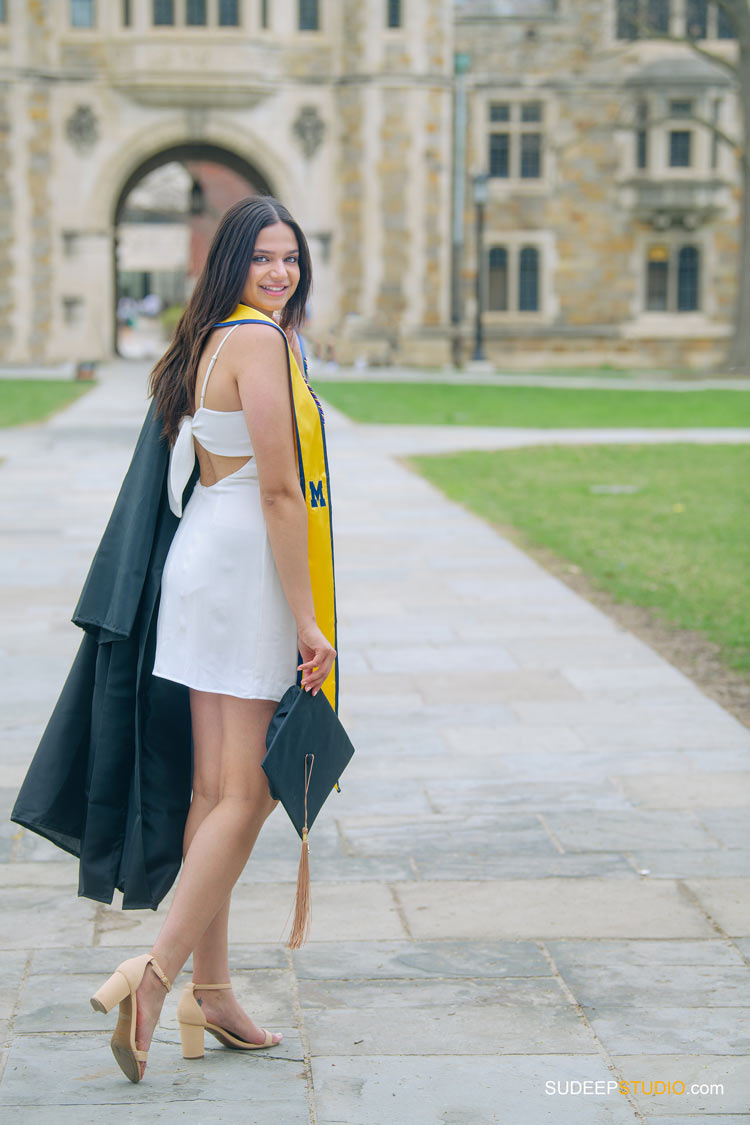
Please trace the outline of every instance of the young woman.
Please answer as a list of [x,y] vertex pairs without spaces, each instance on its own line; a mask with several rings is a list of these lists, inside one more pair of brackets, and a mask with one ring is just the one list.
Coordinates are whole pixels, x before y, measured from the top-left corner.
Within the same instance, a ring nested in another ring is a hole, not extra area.
[[[282,1037],[264,1030],[239,1006],[229,983],[227,934],[231,891],[248,859],[263,824],[274,807],[262,765],[267,727],[280,698],[301,672],[304,688],[317,694],[332,673],[336,652],[316,621],[308,548],[308,507],[298,468],[299,431],[291,385],[292,355],[301,371],[304,364],[295,332],[302,320],[311,282],[310,257],[304,235],[285,207],[271,197],[251,197],[233,206],[222,219],[202,272],[171,346],[153,370],[151,387],[170,448],[169,504],[181,518],[163,570],[153,674],[189,687],[193,743],[193,793],[184,836],[184,862],[172,903],[151,953],[125,961],[91,999],[100,1012],[121,1004],[112,1049],[123,1072],[135,1083],[143,1077],[147,1052],[167,991],[192,952],[194,981],[184,991],[178,1010],[184,1057],[202,1056],[205,1029],[227,1046],[246,1050],[277,1045]],[[182,495],[197,456],[201,475],[182,513]]]

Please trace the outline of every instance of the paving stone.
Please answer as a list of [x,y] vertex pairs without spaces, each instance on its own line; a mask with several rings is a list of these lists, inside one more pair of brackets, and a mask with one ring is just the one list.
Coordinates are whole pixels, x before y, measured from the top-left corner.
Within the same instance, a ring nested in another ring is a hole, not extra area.
[[420,690],[405,691],[389,694],[372,694],[370,689],[364,689],[358,694],[350,693],[346,701],[346,710],[341,712],[347,719],[342,719],[348,727],[349,718],[369,719],[370,716],[380,716],[384,714],[397,715],[405,708],[418,706],[423,699]]
[[717,1115],[710,1113],[687,1114],[676,1116],[662,1116],[645,1118],[646,1125],[688,1125],[692,1122],[700,1122],[700,1125],[740,1125],[741,1122],[750,1120],[750,1112],[727,1115]]
[[[745,808],[750,807],[750,772],[705,772],[686,774],[676,777],[672,774],[660,775],[626,775],[618,779],[624,791],[635,805],[644,808],[664,809]],[[750,842],[750,827],[746,828],[745,843]],[[747,827],[747,813],[745,821]]]
[[744,965],[689,964],[675,972],[674,962],[654,964],[635,964],[613,960],[603,965],[585,963],[558,965],[562,976],[580,1003],[585,1007],[630,1008],[693,1007],[750,1008],[750,968]]
[[444,727],[440,731],[450,747],[464,754],[470,749],[474,754],[485,753],[511,755],[523,755],[546,751],[570,753],[584,748],[583,740],[572,729],[564,727],[540,727],[536,728],[504,725],[501,730],[496,726],[474,726],[469,729],[465,727]]
[[341,781],[341,794],[331,794],[332,808],[325,808],[325,813],[331,812],[337,817],[351,815],[358,810],[376,808],[388,815],[410,816],[430,813],[432,809],[424,787],[424,764],[422,768],[422,776],[416,779],[403,777],[400,768],[396,775],[390,769],[386,775],[378,779],[364,773],[355,754]]
[[[386,818],[362,817],[341,817],[339,823],[349,854],[375,856],[393,854],[411,856],[419,866],[423,862],[439,865],[444,855],[471,864],[502,855],[551,855],[557,850],[536,815],[505,813],[501,819],[495,816],[465,816],[460,818],[435,814],[422,818],[400,818],[394,822]],[[487,845],[488,833],[492,838],[491,853]]]
[[[418,675],[429,673],[444,673],[446,666],[446,651],[444,645],[417,645],[411,644],[393,645],[371,644],[367,651],[368,660],[376,672]],[[484,674],[491,671],[514,669],[517,662],[499,645],[474,645],[464,644],[452,648],[450,659],[451,672],[477,673],[480,668]]]
[[605,1083],[613,1078],[603,1059],[592,1053],[521,1055],[492,1058],[456,1056],[448,1065],[443,1057],[413,1054],[401,1059],[395,1057],[337,1056],[314,1059],[313,1070],[319,1125],[341,1125],[342,1121],[362,1125],[383,1125],[384,1121],[424,1125],[503,1125],[510,1122],[552,1123],[562,1125],[633,1125],[635,1115],[625,1099],[617,1096],[557,1097],[545,1093],[545,1083],[584,1078]]
[[[654,993],[651,1004],[646,1007],[630,1007],[625,1011],[616,1005],[600,1004],[594,1008],[584,1005],[584,1011],[597,1037],[612,1055],[625,1055],[644,1053],[683,1053],[691,1055],[734,1055],[747,1056],[750,1051],[750,1012],[741,1010],[692,1006],[669,1006]],[[685,988],[684,999],[692,1002],[692,993],[689,983]]]
[[684,966],[730,967],[743,965],[742,958],[735,947],[737,943],[713,937],[699,941],[687,939],[671,940],[653,940],[646,938],[635,940],[625,940],[547,941],[545,945],[564,977],[571,967],[577,971],[588,966],[641,966],[652,967],[656,965],[673,966],[680,969],[680,977]]
[[610,635],[530,637],[519,636],[505,639],[504,645],[521,667],[564,669],[594,669],[622,669],[632,667],[661,669],[665,663],[661,657],[636,637],[623,631],[613,631]]
[[710,849],[719,845],[690,814],[685,812],[629,810],[625,811],[593,811],[583,819],[574,813],[548,813],[544,818],[555,837],[565,849],[590,851],[656,847]]
[[[698,1055],[685,1053],[642,1053],[633,1055],[614,1055],[613,1061],[626,1081],[680,1081],[685,1083],[685,1094],[635,1095],[635,1100],[642,1113],[661,1120],[661,1115],[672,1116],[677,1108],[682,1114],[745,1114],[747,1110],[747,1092],[750,1087],[750,1057]],[[694,1085],[723,1085],[723,1093],[691,1093],[690,1088]]]
[[[358,765],[362,779],[387,779],[391,785],[399,785],[403,782],[416,781],[422,784],[429,779],[439,780],[456,776],[455,754],[443,747],[433,749],[428,765],[423,756],[410,754],[411,746],[405,746],[395,765],[391,756],[375,755],[359,756]],[[483,753],[479,751],[474,754],[472,746],[462,752],[461,767],[467,777],[508,778],[510,772],[497,752]],[[344,775],[341,787],[348,786],[348,777]]]
[[[694,695],[690,702],[655,699],[640,701],[636,704],[598,698],[543,701],[520,701],[512,707],[519,719],[532,725],[552,724],[582,728],[604,726],[621,745],[639,745],[632,732],[649,725],[654,727],[654,736],[670,730],[681,735],[696,726],[699,734],[708,735],[708,745],[726,741],[727,745],[741,745],[750,748],[750,731],[720,709],[717,716],[710,700]],[[640,745],[641,750],[653,742],[653,738]]]
[[702,912],[681,894],[678,887],[667,881],[654,882],[598,879],[548,879],[533,881],[495,881],[430,884],[426,883],[396,884],[395,888],[412,935],[417,939],[453,937],[480,938],[634,937],[710,937],[714,932]]
[[637,876],[631,863],[623,855],[608,853],[568,854],[562,855],[555,851],[543,854],[516,853],[512,852],[498,853],[488,850],[486,854],[466,854],[436,855],[428,851],[412,858],[413,874],[418,880],[495,879],[514,879],[518,880],[562,878],[603,877],[633,880]]
[[147,1089],[126,1080],[112,1058],[107,1035],[87,1033],[76,1035],[18,1035],[11,1049],[0,1088],[0,1109],[4,1114],[34,1106],[82,1106],[85,1113],[95,1106],[106,1108],[129,1105],[142,1106],[146,1095],[149,1106],[170,1103],[192,1107],[194,1101],[211,1104],[211,1120],[222,1120],[223,1106],[241,1106],[247,1114],[248,1082],[238,1078],[237,1063],[252,1068],[252,1102],[257,1121],[270,1120],[309,1123],[306,1084],[301,1057],[272,1058],[268,1052],[254,1053],[249,1057],[225,1050],[210,1050],[203,1061],[183,1060],[177,1044],[157,1035],[149,1052]]
[[419,1043],[419,1054],[456,1057],[463,1054],[472,1056],[507,1054],[589,1053],[595,1041],[572,1005],[533,1007],[501,1003],[496,1005],[466,1006],[458,1004],[445,1007],[377,1009],[367,1007],[351,1009],[305,1009],[304,1015],[312,1054],[316,1060],[327,1055],[336,1055],[343,1047],[351,1055],[409,1055]]
[[57,853],[61,858],[56,862],[46,862],[39,859],[20,862],[0,862],[0,887],[36,888],[45,887],[60,889],[67,886],[69,895],[76,896],[78,886],[78,861],[70,858],[63,859],[63,853]]
[[750,961],[750,937],[746,938],[734,937],[732,940],[733,945],[739,950],[746,960]]
[[[312,888],[313,917],[311,939],[325,941],[355,939],[398,938],[404,936],[404,931],[388,887],[371,883],[326,884],[314,881]],[[245,944],[250,940],[262,943],[282,940],[287,932],[295,897],[295,884],[266,884],[245,883],[237,885],[233,894],[230,924],[230,942]],[[155,940],[164,918],[166,900],[158,915],[151,911],[125,911],[104,907],[98,932],[100,944],[117,946],[129,943],[150,946]]]
[[281,1117],[273,1118],[273,1114],[277,1109],[284,1113],[284,1125],[310,1125],[309,1108],[289,1103],[271,1106],[261,1098],[259,1110],[255,1110],[255,1098],[252,1107],[240,1100],[234,1103],[224,1101],[218,1102],[213,1097],[167,1102],[156,1104],[152,1098],[146,1103],[142,1092],[141,1097],[120,1105],[105,1103],[93,1106],[76,1104],[62,1106],[31,1104],[16,1109],[16,1117],[9,1116],[13,1111],[9,1110],[6,1119],[10,1125],[23,1122],[32,1125],[101,1125],[103,1106],[106,1106],[106,1121],[113,1124],[141,1122],[146,1125],[156,1121],[164,1125],[184,1124],[189,1121],[193,1125],[214,1125],[218,1120],[224,1125],[267,1125],[269,1118],[280,1121]]
[[[561,713],[558,706],[551,710],[551,705],[540,705],[532,712],[530,704],[518,704],[514,709],[523,721],[534,723],[571,724],[586,744],[601,750],[638,751],[650,750],[698,750],[704,752],[725,751],[737,748],[747,750],[750,746],[748,732],[738,724],[718,724],[708,718],[691,721],[685,716],[673,720],[655,718],[643,720],[633,714],[629,722],[624,715],[612,718],[609,722],[602,716],[596,719]],[[709,765],[701,759],[699,765]]]
[[[310,834],[310,864],[313,889],[320,883],[379,883],[416,879],[415,866],[409,857],[370,857],[337,855],[333,856],[321,856],[315,842],[315,836]],[[296,877],[299,859],[298,855],[296,860],[266,859],[247,869],[238,879],[238,885],[271,885],[279,883],[291,883]]]
[[607,809],[629,810],[629,803],[610,779],[587,781],[565,778],[555,781],[513,782],[465,778],[428,781],[425,787],[432,806],[438,813],[482,811],[486,812],[495,809],[500,816],[512,809],[522,809],[526,811],[553,811],[563,808],[589,811]]
[[[377,979],[335,980],[303,979],[299,980],[299,999],[304,1010],[315,1009],[355,1011],[385,1009],[402,1012],[418,1009],[435,1009],[442,1012],[469,1009],[506,1007],[523,1008],[573,1008],[559,981],[551,976],[536,977],[454,978],[444,980],[421,977],[417,979]],[[410,1021],[410,1015],[398,1016],[398,1022]]]
[[718,878],[706,880],[690,880],[687,885],[697,897],[705,910],[722,928],[729,936],[750,936],[750,878]]
[[479,701],[490,700],[505,703],[511,706],[518,700],[563,700],[576,699],[579,693],[558,672],[541,670],[491,671],[482,668],[469,673],[460,669],[426,674],[412,674],[412,679],[417,689],[428,703],[453,698],[462,702],[475,699]]
[[[465,613],[454,615],[447,609],[456,637],[461,641],[475,642],[497,640],[508,647],[518,638],[525,640],[532,638],[544,641],[551,639],[568,640],[575,631],[575,614],[571,608],[563,612],[557,611],[554,616],[540,611],[535,611],[533,607],[525,608],[522,614],[513,606],[483,605],[481,615],[470,616]],[[605,618],[594,621],[589,620],[579,631],[587,635],[598,635],[607,639],[617,631],[614,622]],[[423,607],[425,612],[436,615],[447,612],[438,604]]]
[[[88,1000],[119,962],[111,958],[105,973],[78,973],[72,976],[37,972],[29,976],[24,987],[15,1029],[20,1033],[98,1031],[114,1026],[113,1020],[93,1011]],[[294,1024],[294,1009],[289,990],[288,970],[257,970],[252,973],[237,972],[233,966],[233,982],[235,994],[246,1009],[279,1030],[287,1029]],[[174,1022],[177,999],[173,995],[167,998],[162,1014],[162,1023]],[[81,955],[82,964],[88,959]]]
[[458,942],[422,942],[402,941],[369,943],[345,942],[329,945],[322,943],[295,951],[293,955],[296,975],[300,979],[383,979],[462,978],[549,977],[552,970],[535,942],[516,941]]
[[694,699],[695,687],[689,679],[671,665],[664,662],[659,665],[618,667],[613,668],[605,666],[580,668],[563,665],[561,670],[564,677],[572,683],[583,697],[600,700],[605,699],[618,703],[634,700],[641,703],[654,696],[660,703],[667,699],[691,703]]
[[[653,750],[642,752],[634,750],[624,752],[584,745],[579,738],[579,748],[559,747],[554,742],[548,747],[543,746],[520,753],[516,752],[509,737],[509,749],[502,752],[501,759],[516,780],[544,781],[562,779],[572,783],[614,782],[613,778],[631,772],[642,774],[672,770],[676,773],[690,767],[690,760],[687,752],[680,750],[659,751]],[[528,731],[542,731],[556,728],[524,728]]]
[[[365,646],[365,657],[371,646],[381,643],[390,643],[395,636],[404,635],[412,643],[426,643],[437,645],[454,642],[456,638],[455,630],[450,624],[439,619],[430,619],[410,613],[404,606],[400,613],[371,615],[367,604],[361,613],[357,613],[356,621],[351,621],[344,624],[339,623],[339,636],[343,667],[345,654],[357,646]],[[336,559],[338,572],[338,548]]]
[[29,954],[21,951],[15,952],[4,951],[0,959],[0,1020],[8,1021],[14,1012],[25,974]]
[[746,810],[734,808],[722,809],[701,809],[697,815],[702,824],[727,848],[733,848],[742,849],[750,846],[750,819]]
[[69,894],[57,895],[48,889],[10,889],[0,890],[0,950],[26,949],[32,940],[35,947],[86,946],[92,944],[96,906],[86,900],[72,898]]
[[740,849],[728,850],[710,850],[702,852],[693,850],[665,851],[630,851],[629,855],[635,869],[639,871],[646,871],[654,878],[686,879],[743,876],[750,872],[750,848]]
[[[14,854],[16,859],[22,862],[30,862],[49,863],[59,870],[59,878],[64,881],[65,875],[65,869],[70,869],[70,854],[58,848],[48,840],[33,833],[26,829],[19,829],[19,825],[14,825],[18,841]],[[78,880],[76,876],[75,881],[77,885]]]

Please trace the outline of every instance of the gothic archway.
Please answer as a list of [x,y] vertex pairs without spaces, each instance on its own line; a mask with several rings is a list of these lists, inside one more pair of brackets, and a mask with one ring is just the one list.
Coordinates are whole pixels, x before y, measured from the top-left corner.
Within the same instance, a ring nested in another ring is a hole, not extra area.
[[150,357],[162,353],[170,314],[162,314],[165,307],[176,312],[183,305],[205,260],[207,249],[219,218],[229,205],[250,194],[272,194],[272,185],[258,168],[235,152],[212,143],[191,141],[165,147],[141,160],[127,176],[115,201],[113,219],[113,342],[116,355]]

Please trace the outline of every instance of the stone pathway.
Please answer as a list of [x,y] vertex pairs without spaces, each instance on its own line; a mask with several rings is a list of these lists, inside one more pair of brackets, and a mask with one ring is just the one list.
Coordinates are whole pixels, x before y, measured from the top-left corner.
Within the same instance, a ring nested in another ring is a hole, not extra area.
[[[281,1049],[247,1057],[211,1047],[203,1062],[184,1062],[177,1045],[174,993],[167,1002],[143,1085],[127,1083],[106,1046],[113,1022],[90,1011],[89,991],[124,957],[149,948],[163,912],[125,912],[76,898],[77,863],[6,818],[79,640],[68,619],[127,463],[144,408],[144,366],[120,364],[104,369],[100,386],[45,426],[0,432],[0,605],[3,623],[0,728],[0,1020],[4,1020],[0,1117],[4,1123],[177,1122],[261,1125],[512,1125],[727,1124],[749,1119],[750,899],[747,894],[750,733],[666,662],[481,522],[400,465],[391,455],[442,448],[432,428],[355,426],[330,410],[342,670],[342,715],[359,751],[312,833],[314,928],[310,945],[291,956],[280,941],[292,900],[299,845],[282,812],[272,817],[234,895],[232,959],[237,990],[257,1018],[286,1034]],[[445,428],[445,449],[467,436]]]

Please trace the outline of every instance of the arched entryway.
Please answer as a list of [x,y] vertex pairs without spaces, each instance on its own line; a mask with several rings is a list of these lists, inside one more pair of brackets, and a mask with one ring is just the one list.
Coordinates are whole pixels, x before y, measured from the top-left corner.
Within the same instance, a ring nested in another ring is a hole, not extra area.
[[175,322],[203,266],[210,241],[222,214],[231,204],[251,194],[272,194],[272,186],[260,170],[236,153],[211,143],[190,142],[165,148],[141,161],[128,175],[116,201],[113,219],[114,241],[113,265],[114,277],[113,341],[115,353],[128,357],[151,358],[162,353]]

